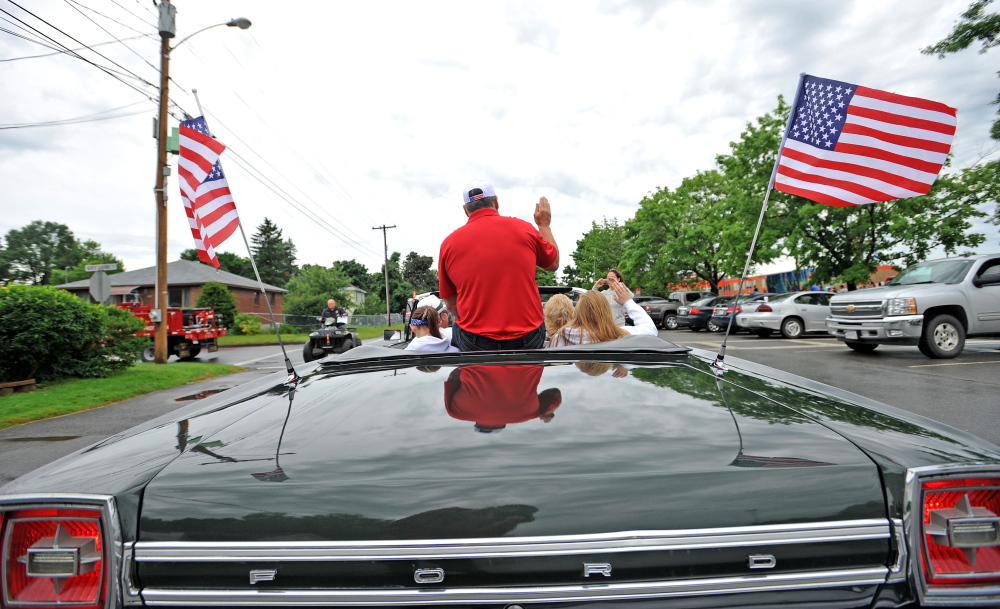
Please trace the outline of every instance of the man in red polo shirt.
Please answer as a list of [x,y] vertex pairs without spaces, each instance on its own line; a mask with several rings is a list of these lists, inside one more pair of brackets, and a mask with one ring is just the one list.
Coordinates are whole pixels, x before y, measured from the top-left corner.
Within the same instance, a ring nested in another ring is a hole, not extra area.
[[543,312],[535,280],[536,266],[553,272],[559,267],[559,252],[550,228],[551,212],[547,198],[541,197],[533,214],[537,229],[521,219],[499,215],[497,198],[493,186],[487,183],[474,183],[463,191],[467,223],[449,235],[442,244],[438,261],[439,291],[455,321],[453,325],[452,343],[462,351],[541,348],[544,344],[545,332]]

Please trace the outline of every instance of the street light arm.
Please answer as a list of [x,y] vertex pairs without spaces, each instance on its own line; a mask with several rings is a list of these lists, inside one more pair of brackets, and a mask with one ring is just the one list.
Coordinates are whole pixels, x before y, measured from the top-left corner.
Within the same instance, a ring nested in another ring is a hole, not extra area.
[[238,27],[241,29],[248,29],[251,25],[250,19],[242,18],[234,18],[227,22],[213,25],[203,28],[187,36],[181,40],[171,48],[171,51],[176,49],[186,41],[197,34],[212,28],[223,26],[234,27]]

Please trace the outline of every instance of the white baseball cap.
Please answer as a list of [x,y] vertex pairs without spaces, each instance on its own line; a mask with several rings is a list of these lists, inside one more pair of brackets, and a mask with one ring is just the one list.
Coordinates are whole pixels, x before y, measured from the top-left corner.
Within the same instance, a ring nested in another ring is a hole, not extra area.
[[482,180],[477,180],[466,186],[463,191],[463,198],[464,204],[468,204],[474,201],[489,197],[495,197],[496,195],[494,188],[491,184]]

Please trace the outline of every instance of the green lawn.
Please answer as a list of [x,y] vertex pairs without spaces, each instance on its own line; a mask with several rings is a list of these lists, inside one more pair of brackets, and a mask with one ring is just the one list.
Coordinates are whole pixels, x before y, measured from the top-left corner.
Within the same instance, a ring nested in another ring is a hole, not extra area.
[[97,379],[73,379],[43,383],[36,392],[16,393],[0,398],[0,429],[108,405],[147,393],[192,383],[245,370],[235,366],[188,362],[172,362],[166,365],[158,365],[150,363],[138,363],[130,369],[107,378]]
[[[269,333],[253,335],[241,335],[233,333],[219,338],[218,345],[224,346],[271,343],[277,344],[277,335]],[[403,329],[402,323],[396,325],[375,327],[363,326],[358,328],[357,335],[362,339],[382,338],[384,329]],[[303,343],[308,340],[308,334],[282,334],[282,340],[287,343]]]

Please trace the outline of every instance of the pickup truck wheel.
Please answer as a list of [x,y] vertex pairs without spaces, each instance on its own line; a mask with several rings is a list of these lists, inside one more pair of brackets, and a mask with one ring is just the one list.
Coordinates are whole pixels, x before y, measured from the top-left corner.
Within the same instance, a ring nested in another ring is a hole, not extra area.
[[311,341],[305,343],[303,351],[303,360],[307,363],[312,361],[315,359],[314,355]]
[[151,344],[142,350],[141,359],[143,362],[150,363],[155,360],[155,347]]
[[949,359],[957,356],[964,350],[965,334],[964,327],[954,316],[941,314],[925,321],[919,344],[922,353],[932,358],[939,359]]
[[846,345],[853,350],[860,353],[870,353],[874,352],[878,345],[877,343],[866,343],[851,341],[845,341]]
[[198,346],[194,346],[190,347],[188,356],[183,358],[178,358],[182,361],[191,361],[195,359],[200,354],[201,348],[199,344]]
[[714,322],[710,320],[706,322],[706,327],[707,331],[712,332],[718,332],[723,331],[723,328]]
[[796,317],[791,317],[784,319],[781,325],[781,332],[782,336],[789,339],[798,338],[803,334],[803,325],[802,320]]
[[676,316],[677,315],[668,313],[664,315],[662,322],[662,328],[669,330],[676,330],[678,327]]
[[753,331],[759,338],[766,338],[770,336],[774,331],[770,329],[761,329]]

